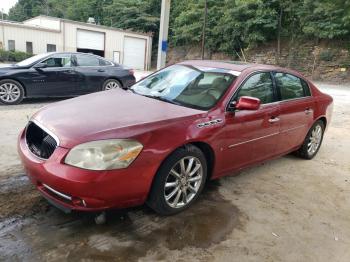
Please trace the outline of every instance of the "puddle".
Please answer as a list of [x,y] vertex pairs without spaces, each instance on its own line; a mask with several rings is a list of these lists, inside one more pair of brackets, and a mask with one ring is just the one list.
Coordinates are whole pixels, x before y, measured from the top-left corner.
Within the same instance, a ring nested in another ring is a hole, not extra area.
[[105,261],[113,259],[113,261],[135,261],[145,256],[149,250],[156,252],[160,247],[172,250],[180,250],[187,247],[200,248],[206,248],[222,241],[231,233],[233,229],[242,227],[242,217],[239,210],[229,202],[224,200],[217,191],[218,181],[209,185],[199,200],[190,208],[184,212],[170,217],[160,217],[145,206],[130,210],[115,212],[107,212],[108,223],[104,225],[95,225],[91,216],[80,214],[67,215],[52,207],[41,209],[32,216],[24,218],[0,220],[0,260],[34,260],[56,261],[61,260],[78,261],[82,260]]

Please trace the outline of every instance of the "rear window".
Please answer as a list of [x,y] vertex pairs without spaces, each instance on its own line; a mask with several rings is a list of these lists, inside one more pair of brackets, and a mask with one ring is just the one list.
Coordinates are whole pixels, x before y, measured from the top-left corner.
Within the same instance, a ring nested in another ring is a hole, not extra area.
[[98,66],[100,65],[99,60],[98,58],[90,55],[77,55],[77,65],[80,66]]
[[293,75],[285,73],[275,73],[275,77],[276,83],[280,91],[281,97],[282,100],[286,100],[298,98],[301,98],[305,96],[304,88],[301,79]]

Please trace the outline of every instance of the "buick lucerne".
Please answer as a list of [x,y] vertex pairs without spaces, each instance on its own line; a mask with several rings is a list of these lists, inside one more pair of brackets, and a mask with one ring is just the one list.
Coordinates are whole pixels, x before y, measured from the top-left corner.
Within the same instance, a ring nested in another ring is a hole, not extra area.
[[46,106],[34,115],[19,136],[18,150],[27,174],[36,187],[48,201],[66,211],[101,211],[112,208],[121,208],[139,205],[146,203],[159,214],[170,215],[184,210],[196,200],[208,180],[228,175],[255,164],[293,152],[305,159],[312,159],[320,149],[324,133],[330,121],[333,104],[333,99],[316,88],[314,84],[295,71],[273,66],[235,62],[205,61],[186,61],[165,68],[139,81],[128,90],[118,89],[86,95]]

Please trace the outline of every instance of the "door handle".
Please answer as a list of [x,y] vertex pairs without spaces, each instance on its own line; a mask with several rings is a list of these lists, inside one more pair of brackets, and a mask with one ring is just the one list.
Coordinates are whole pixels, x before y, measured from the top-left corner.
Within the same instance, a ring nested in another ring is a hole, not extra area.
[[268,120],[270,123],[274,123],[280,121],[280,118],[276,117],[272,117]]
[[104,72],[106,71],[102,69],[98,69],[98,72]]
[[306,108],[304,112],[305,112],[306,116],[307,115],[313,112],[314,111],[310,108]]

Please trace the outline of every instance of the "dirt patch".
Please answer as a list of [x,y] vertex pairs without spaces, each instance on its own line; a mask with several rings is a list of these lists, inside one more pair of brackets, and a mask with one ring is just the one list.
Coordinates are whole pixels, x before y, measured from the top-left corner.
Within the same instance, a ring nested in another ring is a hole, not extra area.
[[47,204],[42,198],[37,190],[28,182],[28,177],[23,174],[9,177],[10,178],[0,180],[0,221],[5,218],[16,216],[30,216],[38,212],[43,209],[47,209]]

